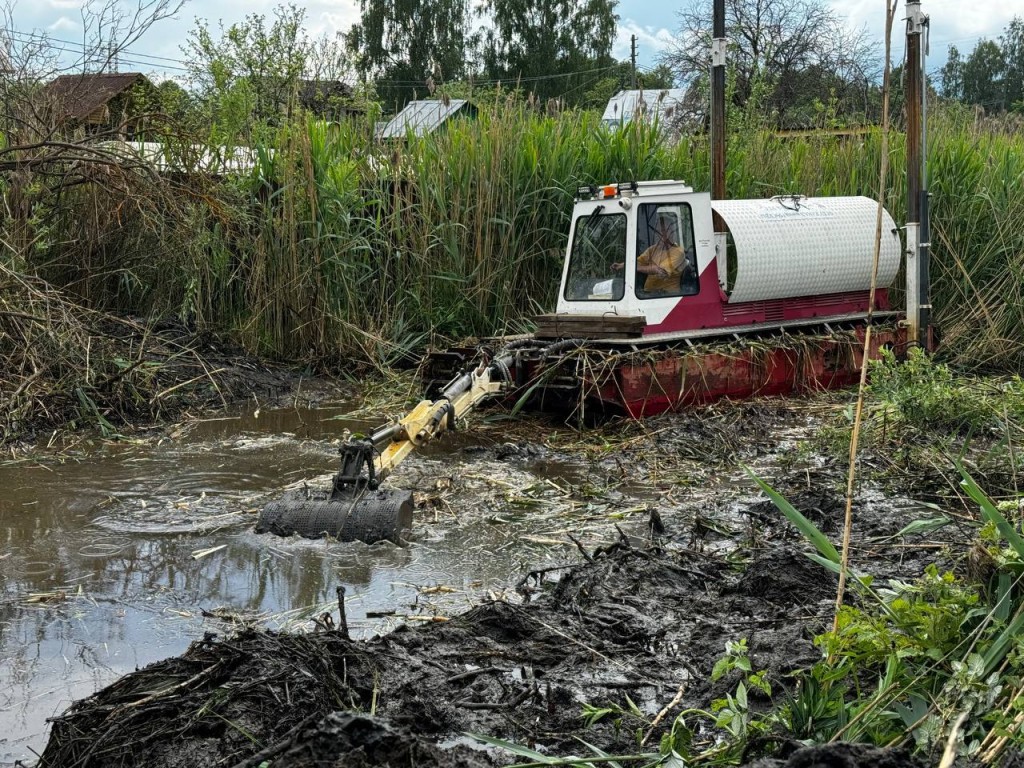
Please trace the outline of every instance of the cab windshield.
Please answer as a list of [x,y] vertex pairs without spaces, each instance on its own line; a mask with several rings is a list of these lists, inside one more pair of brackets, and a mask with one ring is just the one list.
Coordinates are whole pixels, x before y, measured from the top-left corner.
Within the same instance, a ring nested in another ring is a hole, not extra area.
[[627,221],[625,213],[602,214],[603,207],[599,207],[591,214],[577,220],[574,232],[565,291],[566,301],[618,301],[624,296],[624,264],[626,256],[627,234]]

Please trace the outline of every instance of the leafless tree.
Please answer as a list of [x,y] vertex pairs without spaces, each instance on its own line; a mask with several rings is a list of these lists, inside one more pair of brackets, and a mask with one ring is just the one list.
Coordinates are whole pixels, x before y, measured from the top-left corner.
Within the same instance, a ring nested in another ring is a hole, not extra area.
[[[89,132],[68,118],[68,104],[87,98],[94,83],[92,75],[113,70],[115,62],[155,24],[179,11],[184,0],[141,0],[131,6],[121,0],[87,0],[81,9],[82,42],[74,45],[52,39],[44,33],[17,30],[15,8],[12,2],[0,7],[0,50],[5,51],[0,76],[0,189],[3,193],[0,224],[7,256],[26,253],[39,238],[38,203],[45,200],[48,211],[67,189],[87,183],[116,186],[122,190],[137,179],[156,181],[154,167],[137,155],[126,151],[115,141],[124,135],[126,124],[116,119]],[[46,86],[62,77],[60,92]],[[134,122],[142,116],[131,115]]]
[[[43,85],[62,75],[83,75],[114,71],[116,62],[155,24],[174,15],[182,6],[185,0],[139,0],[133,7],[120,0],[86,0],[81,9],[82,42],[73,44],[55,40],[42,32],[17,30],[15,4],[9,1],[0,7],[0,50],[5,51],[4,66],[0,66],[0,85],[5,100],[0,105],[0,129],[7,135],[9,145],[19,143],[11,139],[44,140],[58,131],[60,126],[54,126],[53,105],[38,97]],[[10,145],[6,151],[10,154],[16,149]]]
[[[840,110],[859,103],[862,112],[865,93],[877,79],[880,72],[880,58],[866,31],[849,29],[841,18],[821,0],[726,0],[726,34],[729,41],[729,63],[733,103],[740,107],[754,106],[772,115],[777,124],[786,125],[792,118],[792,114],[815,103],[827,105],[838,100]],[[680,25],[673,43],[663,57],[685,86],[703,87],[710,67],[711,17],[707,0],[691,0],[679,13]]]
[[[116,74],[118,60],[126,57],[153,25],[177,12],[183,0],[87,0],[82,9],[82,42],[69,43],[16,28],[14,6],[0,6],[0,225],[0,412],[0,441],[38,425],[91,422],[103,430],[137,412],[158,413],[163,395],[179,386],[156,388],[157,375],[170,374],[183,347],[175,342],[165,348],[154,328],[155,315],[138,322],[119,313],[149,313],[148,293],[168,287],[171,302],[181,302],[172,276],[192,255],[188,250],[211,220],[219,221],[225,206],[201,207],[217,181],[200,174],[183,179],[137,145],[121,140],[131,127],[145,126],[147,139],[164,148],[173,141],[192,148],[196,145],[162,114],[157,90],[135,73]],[[126,75],[154,99],[140,103],[147,113],[112,107],[101,97],[103,118],[96,118],[96,91]],[[195,354],[198,369],[185,374],[185,384],[211,369]]]

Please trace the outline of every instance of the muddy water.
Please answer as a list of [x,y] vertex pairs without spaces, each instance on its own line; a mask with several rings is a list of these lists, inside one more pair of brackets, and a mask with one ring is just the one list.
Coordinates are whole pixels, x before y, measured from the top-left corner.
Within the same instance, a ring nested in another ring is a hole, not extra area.
[[258,508],[288,483],[327,483],[334,468],[335,444],[346,430],[366,430],[368,423],[349,419],[343,407],[253,412],[187,425],[169,438],[137,444],[104,444],[47,462],[0,465],[0,765],[32,757],[46,742],[46,719],[133,669],[180,652],[206,632],[225,633],[233,622],[248,621],[289,629],[311,629],[313,616],[336,607],[335,587],[348,587],[347,615],[354,634],[368,636],[407,621],[436,620],[506,588],[526,569],[573,561],[576,553],[564,535],[567,518],[578,536],[599,535],[644,507],[639,496],[626,503],[583,502],[568,490],[600,481],[572,459],[519,451],[504,456],[491,438],[460,432],[404,464],[395,484],[433,492],[419,514],[409,546],[345,544],[256,536],[252,531]]

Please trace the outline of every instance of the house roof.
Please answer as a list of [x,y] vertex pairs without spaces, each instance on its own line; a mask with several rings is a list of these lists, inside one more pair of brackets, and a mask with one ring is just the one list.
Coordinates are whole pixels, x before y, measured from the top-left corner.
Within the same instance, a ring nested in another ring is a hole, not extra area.
[[409,101],[406,107],[388,122],[380,133],[380,138],[403,138],[410,129],[417,137],[436,131],[445,121],[458,114],[474,117],[477,110],[475,106],[466,100],[450,99],[446,101],[438,100]]
[[631,121],[641,111],[649,122],[656,117],[666,117],[673,111],[683,108],[686,98],[687,89],[654,89],[650,90],[622,90],[610,99],[602,118],[607,125],[621,125]]
[[59,119],[82,119],[138,83],[149,83],[148,79],[141,73],[137,72],[111,73],[64,75],[57,77],[42,89],[40,96],[46,106],[51,105]]

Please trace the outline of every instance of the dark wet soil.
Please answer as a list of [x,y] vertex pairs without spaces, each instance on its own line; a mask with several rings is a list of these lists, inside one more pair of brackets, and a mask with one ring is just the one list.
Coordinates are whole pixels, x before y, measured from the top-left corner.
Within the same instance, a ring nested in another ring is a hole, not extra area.
[[[452,547],[473,548],[465,539],[445,538],[445,518],[460,530],[470,523],[509,527],[514,519],[538,516],[544,528],[523,537],[553,553],[541,564],[510,572],[498,599],[475,596],[470,611],[412,615],[418,621],[369,639],[352,640],[342,632],[337,608],[310,634],[285,634],[253,629],[207,636],[183,653],[132,672],[56,716],[40,766],[246,766],[493,765],[515,761],[509,753],[483,748],[466,733],[506,740],[548,755],[582,754],[581,739],[612,754],[636,752],[638,736],[651,751],[677,713],[704,708],[736,687],[738,672],[711,683],[710,672],[730,641],[746,640],[754,671],[764,670],[777,701],[793,688],[797,676],[821,657],[813,639],[831,624],[836,585],[834,576],[804,556],[808,545],[765,497],[752,488],[745,466],[763,476],[837,544],[844,512],[845,465],[806,448],[820,403],[773,401],[731,404],[543,440],[538,421],[516,431],[515,422],[480,419],[472,431],[483,439],[461,448],[431,447],[393,479],[417,490],[419,535]],[[911,520],[935,515],[908,500],[939,483],[932,477],[922,486],[910,475],[899,496],[865,484],[855,498],[852,552],[855,562],[877,578],[913,578],[929,563],[956,566],[972,532],[954,521],[936,542],[897,536]],[[912,766],[904,753],[841,744],[807,750],[774,741],[747,756],[757,766]],[[694,718],[696,745],[711,748],[720,737],[706,719]],[[583,714],[586,705],[622,710],[585,728]],[[502,472],[528,469],[533,485],[515,487]],[[259,558],[268,578],[284,566]],[[330,569],[315,593],[333,592]],[[755,707],[768,708],[772,700],[750,693]],[[255,540],[253,550],[278,546]],[[473,484],[499,490],[482,494]],[[643,718],[627,713],[635,704]],[[866,464],[887,458],[867,455]]]
[[[465,746],[456,746],[443,749],[406,729],[397,728],[378,718],[344,712],[334,712],[316,722],[310,723],[286,740],[288,745],[279,758],[280,764],[300,768],[360,768],[372,766],[416,766],[420,768],[434,768],[439,765],[448,768],[474,768],[493,765],[486,757]],[[275,752],[276,745],[266,752]]]
[[[529,573],[515,584],[517,599],[487,602],[449,620],[400,629],[365,641],[351,641],[335,628],[312,634],[276,634],[252,629],[231,637],[209,637],[192,645],[185,654],[146,667],[71,707],[56,720],[40,766],[111,766],[278,765],[480,765],[510,762],[510,755],[470,751],[462,734],[480,734],[511,741],[550,755],[579,754],[580,738],[615,755],[635,751],[638,727],[650,750],[678,711],[706,707],[736,683],[728,677],[711,684],[710,671],[729,640],[747,639],[754,670],[765,670],[777,696],[793,685],[794,675],[820,657],[813,641],[832,615],[835,585],[831,576],[807,559],[789,527],[754,504],[747,517],[760,523],[755,536],[726,550],[694,545],[692,531],[678,529],[646,540],[626,538],[584,554],[583,564]],[[755,764],[763,766],[907,766],[905,754],[838,745],[784,754]],[[872,532],[897,530],[906,520],[892,505],[865,505],[861,512]],[[586,730],[581,716],[584,705],[626,707],[631,700],[645,717],[606,718]],[[877,546],[880,567],[892,575],[920,572],[921,561]],[[806,498],[831,508],[838,500],[825,488],[817,487]],[[658,727],[646,725],[673,701]],[[707,730],[696,735],[710,747],[716,736]]]
[[927,764],[913,758],[902,749],[882,749],[860,744],[837,743],[797,749],[786,758],[767,758],[758,760],[750,764],[749,768],[919,768],[923,768]]

